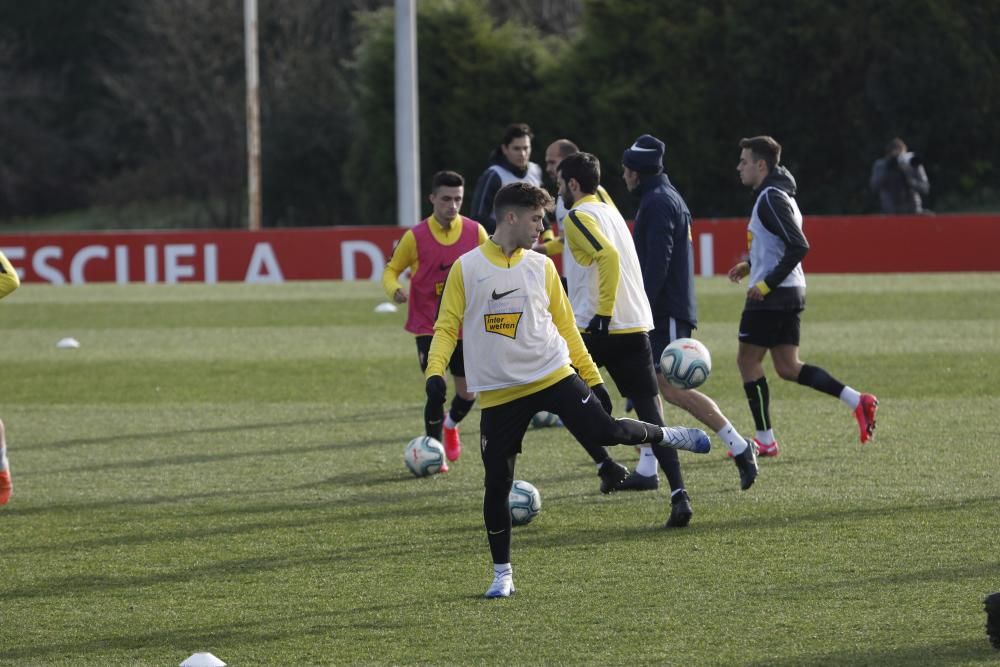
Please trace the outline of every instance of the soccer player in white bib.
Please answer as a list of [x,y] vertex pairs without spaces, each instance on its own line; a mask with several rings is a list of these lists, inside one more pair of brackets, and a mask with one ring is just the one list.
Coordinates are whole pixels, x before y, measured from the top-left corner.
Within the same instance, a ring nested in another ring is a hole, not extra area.
[[530,160],[534,135],[530,127],[524,123],[513,123],[505,129],[500,145],[495,148],[490,156],[489,165],[480,176],[473,191],[470,208],[470,216],[482,224],[491,235],[496,226],[496,219],[493,205],[495,197],[501,187],[516,182],[523,182],[538,186],[542,186],[542,171],[540,166]]
[[[601,175],[599,160],[592,154],[579,152],[563,159],[558,167],[557,181],[561,198],[568,208],[563,228],[566,249],[562,256],[570,301],[586,347],[597,366],[606,368],[621,394],[631,401],[639,420],[664,425],[648,332],[653,328],[653,316],[643,283],[642,274],[632,236],[623,217],[615,207],[601,200],[597,193]],[[678,528],[687,526],[693,514],[689,498],[685,490],[676,450],[651,446],[654,460],[658,460],[671,485],[671,513],[665,527]]]
[[532,416],[542,410],[558,414],[569,431],[592,456],[603,489],[614,489],[628,474],[627,469],[611,460],[603,446],[618,444],[648,444],[705,453],[711,448],[707,435],[699,429],[669,428],[635,420],[611,418],[611,399],[577,329],[574,315],[552,260],[530,250],[542,231],[545,209],[553,200],[545,190],[523,182],[505,186],[495,196],[496,232],[487,242],[456,260],[446,282],[428,359],[426,386],[428,403],[444,403],[446,388],[443,375],[461,329],[463,335],[468,389],[478,393],[481,409],[481,454],[485,470],[484,521],[494,566],[493,581],[486,593],[487,598],[506,597],[514,592],[510,555],[511,521],[507,503],[514,477],[515,459]]
[[754,190],[755,200],[748,225],[748,260],[738,263],[729,270],[728,276],[735,284],[749,275],[749,286],[739,328],[738,365],[757,431],[758,455],[773,457],[779,454],[769,414],[769,391],[762,363],[768,351],[779,378],[804,385],[838,398],[852,410],[859,426],[861,443],[867,443],[874,433],[878,400],[874,395],[860,392],[838,381],[822,368],[804,363],[799,359],[800,313],[805,307],[806,283],[801,263],[810,248],[802,229],[802,216],[795,200],[796,184],[790,172],[780,165],[781,145],[769,135],[740,140],[741,153],[737,168],[742,183]]
[[[12,484],[6,448],[5,427],[2,421],[0,421],[0,505],[7,504],[12,494]],[[4,254],[0,251],[0,299],[14,291],[20,284],[20,280],[16,271]]]

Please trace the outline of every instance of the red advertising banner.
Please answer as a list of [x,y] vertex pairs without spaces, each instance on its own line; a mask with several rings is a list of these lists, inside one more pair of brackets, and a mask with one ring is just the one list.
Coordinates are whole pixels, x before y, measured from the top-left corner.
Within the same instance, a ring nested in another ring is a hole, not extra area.
[[[238,281],[243,282],[276,282],[313,279],[378,280],[394,245],[406,230],[398,227],[332,227],[251,231],[237,230],[0,235],[0,246],[25,282],[64,284],[95,282],[134,282],[157,283]],[[816,216],[805,219],[805,232],[812,248],[804,263],[807,273],[874,272],[1000,271],[1000,215],[941,215],[937,216]],[[696,268],[698,275],[722,275],[745,254],[747,221],[741,219],[696,220],[693,228]]]

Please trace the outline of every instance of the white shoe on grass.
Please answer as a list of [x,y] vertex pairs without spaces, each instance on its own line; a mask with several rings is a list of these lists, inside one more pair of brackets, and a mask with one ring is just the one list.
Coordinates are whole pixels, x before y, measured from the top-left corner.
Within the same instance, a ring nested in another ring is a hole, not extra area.
[[511,569],[503,572],[495,574],[494,580],[485,594],[484,598],[495,598],[508,597],[515,593],[515,588],[513,584]]

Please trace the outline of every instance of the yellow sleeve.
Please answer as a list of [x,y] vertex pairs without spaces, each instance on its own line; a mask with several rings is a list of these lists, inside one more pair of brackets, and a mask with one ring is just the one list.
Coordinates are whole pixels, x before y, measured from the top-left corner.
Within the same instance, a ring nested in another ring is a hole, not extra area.
[[418,267],[416,241],[411,229],[407,230],[397,245],[383,271],[382,278],[382,286],[387,295],[391,300],[397,289],[403,287],[399,281],[399,275],[404,272],[407,268],[411,268],[411,272],[415,273]]
[[561,238],[552,236],[553,238],[544,242],[545,250],[546,255],[550,257],[562,253],[564,248],[564,243]]
[[581,211],[573,210],[564,218],[565,227],[564,232],[570,252],[578,263],[586,267],[596,262],[598,273],[598,302],[595,314],[610,316],[613,312],[620,276],[620,256],[618,251],[602,232],[593,217]]
[[607,191],[606,191],[602,185],[598,185],[597,192],[597,196],[600,201],[604,203],[608,204],[617,209],[617,207]]
[[16,271],[4,254],[0,251],[0,298],[5,297],[19,287],[20,283],[19,277]]
[[550,303],[549,309],[556,327],[567,343],[572,364],[589,386],[603,383],[603,379],[587,350],[576,324],[573,311],[554,264],[548,260],[546,267],[546,286]]
[[458,336],[464,317],[466,299],[460,258],[453,263],[447,278],[434,327],[434,333],[428,355],[428,360],[425,376],[439,375],[443,376],[457,344]]

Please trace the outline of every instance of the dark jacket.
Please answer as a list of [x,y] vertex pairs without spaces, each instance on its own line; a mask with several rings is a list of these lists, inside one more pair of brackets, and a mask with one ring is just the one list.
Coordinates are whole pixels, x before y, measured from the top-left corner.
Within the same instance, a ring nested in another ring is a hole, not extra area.
[[655,328],[667,328],[670,318],[688,322],[694,328],[697,324],[697,310],[694,287],[694,262],[692,240],[692,216],[684,200],[664,173],[650,176],[643,176],[635,192],[639,199],[633,234],[646,293],[651,306]]
[[922,196],[929,194],[929,182],[925,170],[919,157],[911,153],[905,153],[899,156],[887,156],[874,162],[870,178],[870,188],[878,195],[882,212],[888,214],[910,214],[923,212]]

